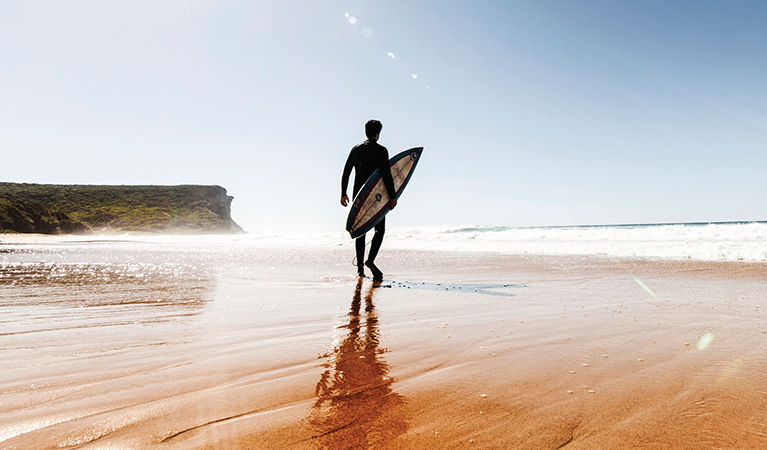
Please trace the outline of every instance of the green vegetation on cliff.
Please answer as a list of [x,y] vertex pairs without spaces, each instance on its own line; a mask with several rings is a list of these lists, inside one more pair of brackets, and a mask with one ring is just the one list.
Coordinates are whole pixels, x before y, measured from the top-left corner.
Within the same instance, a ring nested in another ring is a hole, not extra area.
[[95,231],[123,232],[196,233],[238,232],[243,230],[231,219],[230,206],[233,197],[226,195],[226,190],[219,186],[184,185],[180,186],[108,186],[86,185],[50,185],[7,183],[0,183],[0,230],[28,233],[81,233]]

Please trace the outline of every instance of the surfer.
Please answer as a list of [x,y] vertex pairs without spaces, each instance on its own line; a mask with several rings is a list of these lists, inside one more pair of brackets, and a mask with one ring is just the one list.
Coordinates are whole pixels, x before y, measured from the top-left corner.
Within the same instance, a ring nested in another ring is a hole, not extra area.
[[[390,168],[388,150],[378,143],[383,125],[379,120],[369,120],[365,125],[366,140],[352,148],[344,168],[341,183],[341,204],[345,207],[350,203],[347,194],[347,188],[352,168],[355,172],[354,187],[353,193],[355,196],[370,176],[379,168],[390,199],[390,209],[394,209],[397,203],[393,179]],[[364,277],[364,266],[368,267],[373,275],[373,280],[379,282],[383,280],[383,274],[374,263],[385,234],[385,217],[376,226],[367,260],[364,259],[365,247],[365,235],[358,237],[355,242],[358,277]]]

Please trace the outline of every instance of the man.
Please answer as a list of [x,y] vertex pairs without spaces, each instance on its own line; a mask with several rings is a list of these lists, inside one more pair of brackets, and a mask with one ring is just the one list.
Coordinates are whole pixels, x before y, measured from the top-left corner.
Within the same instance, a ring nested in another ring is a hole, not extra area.
[[[369,120],[365,125],[367,140],[353,147],[346,162],[341,181],[341,203],[345,208],[348,204],[347,187],[352,168],[355,170],[354,191],[354,197],[376,169],[380,169],[381,174],[390,199],[390,209],[394,209],[397,203],[393,180],[389,163],[389,158],[387,149],[378,143],[383,125],[377,120]],[[385,229],[385,216],[376,226],[367,260],[364,259],[365,243],[365,234],[355,240],[357,260],[358,276],[364,277],[364,266],[368,267],[373,275],[373,280],[379,282],[383,280],[383,274],[374,263],[384,237]]]

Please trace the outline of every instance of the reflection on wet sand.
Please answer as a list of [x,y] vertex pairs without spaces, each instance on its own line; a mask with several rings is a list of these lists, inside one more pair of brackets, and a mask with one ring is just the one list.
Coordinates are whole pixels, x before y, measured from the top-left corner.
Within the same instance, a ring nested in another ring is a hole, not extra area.
[[176,264],[84,263],[16,262],[0,262],[0,308],[7,309],[0,319],[0,336],[91,328],[112,328],[116,326],[162,323],[200,314],[211,300],[214,280],[197,269]]
[[314,405],[309,419],[317,434],[315,441],[319,448],[329,449],[372,448],[385,447],[407,431],[408,422],[403,409],[404,398],[391,389],[393,381],[388,375],[389,366],[381,355],[387,350],[380,348],[378,318],[373,301],[375,286],[371,285],[365,296],[364,321],[361,312],[363,280],[358,279],[349,313],[348,332],[343,338],[335,342],[328,356],[325,370],[316,386],[317,399]]
[[131,305],[147,304],[155,306],[184,306],[197,310],[207,302],[211,286],[210,276],[203,275],[199,270],[180,265],[156,264],[60,263],[36,262],[32,263],[14,262],[0,262],[0,306],[22,306],[35,304],[56,305],[67,307]]

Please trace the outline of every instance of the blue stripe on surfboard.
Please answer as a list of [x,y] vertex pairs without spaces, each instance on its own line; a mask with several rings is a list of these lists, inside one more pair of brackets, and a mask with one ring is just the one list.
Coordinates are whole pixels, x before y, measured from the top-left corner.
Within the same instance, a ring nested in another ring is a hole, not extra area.
[[[373,186],[378,180],[380,171],[377,169],[366,181],[359,191],[352,204],[352,208],[347,219],[346,229],[350,234],[353,240],[358,238],[377,225],[385,216],[390,210],[388,204],[382,208],[380,212],[373,217],[370,221],[353,233],[350,231],[353,225],[353,218],[357,215],[359,208],[364,202],[366,198]],[[420,159],[423,147],[417,147],[402,152],[389,159],[390,167],[404,157],[409,157],[413,152],[418,154],[407,176],[400,187],[395,193],[397,200],[409,182],[416,167]]]

